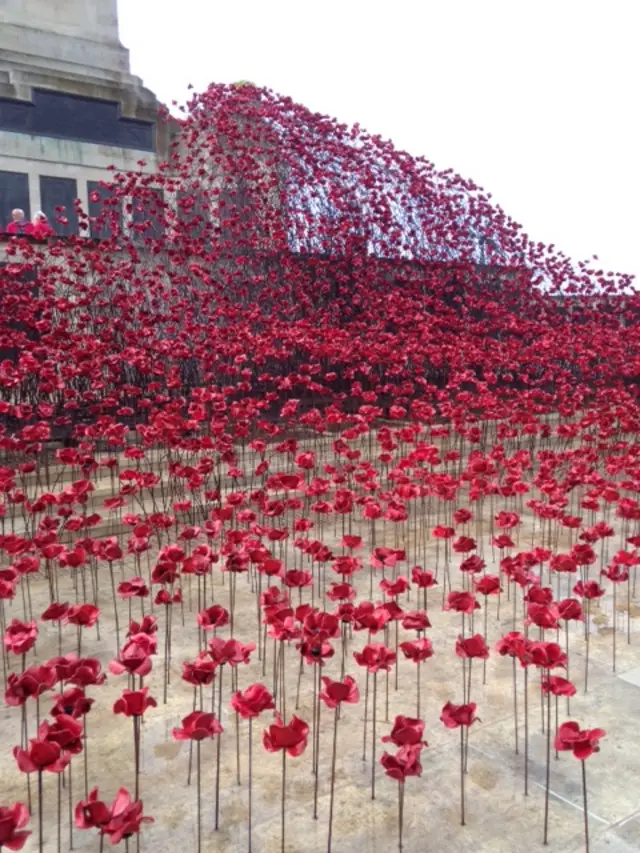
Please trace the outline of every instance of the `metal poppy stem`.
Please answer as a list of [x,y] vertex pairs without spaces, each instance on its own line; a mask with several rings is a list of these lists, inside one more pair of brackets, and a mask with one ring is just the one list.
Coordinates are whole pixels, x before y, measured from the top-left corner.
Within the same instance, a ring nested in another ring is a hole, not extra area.
[[512,658],[513,682],[513,693],[514,715],[514,726],[515,748],[515,754],[519,755],[518,732],[518,712],[517,689],[517,676],[516,659],[514,655]]
[[39,838],[39,851],[42,853],[43,849],[43,788],[42,769],[38,773],[38,780],[37,784],[38,794],[38,816]]
[[[220,758],[221,740],[219,734],[218,736],[216,746],[216,781],[215,804],[215,824],[214,828],[217,832],[219,828],[219,816],[220,794]],[[218,698],[218,712],[217,716],[218,720],[221,720],[222,693],[222,686],[223,666],[221,666],[218,687],[219,687]]]
[[398,801],[399,807],[399,838],[398,849],[401,851],[403,848],[403,828],[404,806],[404,782],[399,781],[399,797]]
[[528,781],[529,747],[528,714],[528,669],[525,667],[524,674],[524,766],[524,795],[528,797]]
[[248,853],[252,853],[252,718],[249,716],[249,732],[248,755]]
[[57,849],[58,853],[61,853],[61,814],[62,806],[61,808],[62,785],[62,773],[58,773],[57,776]]
[[376,716],[377,694],[377,672],[373,671],[373,699],[372,722],[372,756],[371,779],[371,796],[372,800],[375,800],[375,782],[376,760]]
[[334,800],[335,775],[337,748],[337,737],[339,713],[339,705],[336,705],[334,716],[334,726],[333,739],[332,760],[331,771],[330,794],[329,819],[328,836],[328,853],[331,853],[332,841],[332,831]]
[[135,794],[134,799],[136,802],[139,798],[139,777],[140,755],[140,718],[137,714],[133,716],[134,740],[134,751],[135,773]]
[[464,726],[460,725],[460,773],[461,795],[461,825],[465,827],[465,780],[464,782],[465,774],[465,743]]
[[367,668],[366,679],[365,694],[364,715],[363,738],[363,746],[362,761],[366,761],[367,728],[368,714],[369,685],[369,678],[370,674]]
[[282,749],[282,790],[281,813],[281,853],[285,853],[285,820],[286,810],[285,806],[286,790],[286,749]]
[[547,669],[547,718],[546,722],[547,726],[546,761],[545,797],[544,816],[544,823],[543,844],[548,845],[549,808],[550,780],[551,735],[551,693],[549,681],[551,676],[550,669]]
[[582,768],[582,776],[583,798],[584,823],[585,833],[585,853],[589,853],[589,830],[588,819],[587,796],[586,769],[586,760],[581,760]]
[[198,738],[196,742],[196,776],[197,798],[197,849],[198,853],[201,853],[201,838],[202,834],[201,807],[201,742]]

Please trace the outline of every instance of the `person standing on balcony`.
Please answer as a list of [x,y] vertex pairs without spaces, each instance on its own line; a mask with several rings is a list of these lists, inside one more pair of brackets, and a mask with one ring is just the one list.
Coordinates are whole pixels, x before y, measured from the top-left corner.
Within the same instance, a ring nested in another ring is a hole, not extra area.
[[21,209],[14,209],[12,212],[12,220],[7,226],[6,231],[8,234],[17,235],[30,235],[33,231],[33,225],[25,217],[24,211]]
[[54,230],[49,223],[46,214],[41,211],[37,211],[34,215],[31,223],[32,227],[31,233],[34,238],[39,239],[45,239],[55,234]]

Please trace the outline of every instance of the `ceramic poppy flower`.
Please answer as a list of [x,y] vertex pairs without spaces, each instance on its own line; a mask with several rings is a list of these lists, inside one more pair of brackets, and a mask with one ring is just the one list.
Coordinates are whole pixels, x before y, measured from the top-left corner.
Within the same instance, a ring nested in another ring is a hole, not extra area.
[[45,721],[42,725],[39,731],[39,736],[48,741],[59,745],[61,749],[73,755],[81,752],[83,747],[83,725],[76,720],[72,715],[62,714],[57,716],[52,724]]
[[447,597],[447,602],[445,606],[445,610],[453,610],[460,613],[470,614],[475,610],[480,608],[480,604],[470,592],[451,591]]
[[67,611],[65,618],[66,622],[82,627],[91,627],[95,625],[100,615],[100,609],[89,603],[71,606]]
[[[63,752],[59,744],[44,739],[48,729],[47,724],[43,723],[38,731],[38,738],[30,740],[28,749],[23,749],[19,747],[14,747],[13,754],[19,768],[23,772],[27,773],[47,771],[53,773],[61,773],[70,761],[70,755]],[[42,730],[42,737],[39,736]]]
[[396,661],[396,653],[381,643],[372,643],[365,646],[361,652],[354,652],[354,658],[359,665],[367,668],[369,672],[388,671]]
[[216,604],[199,612],[197,616],[197,622],[200,627],[207,631],[219,628],[229,624],[229,613],[224,607]]
[[465,638],[459,635],[456,644],[455,648],[457,656],[463,658],[478,658],[485,659],[489,657],[489,651],[484,637],[480,634],[476,634],[472,636]]
[[411,569],[411,580],[418,588],[425,589],[431,588],[438,584],[432,572],[423,569],[419,566],[416,566]]
[[68,661],[67,665],[70,673],[64,680],[71,684],[84,688],[93,685],[101,686],[106,680],[106,676],[101,670],[101,664],[99,660],[95,658],[83,658],[76,661]]
[[4,635],[4,646],[10,652],[16,655],[24,655],[34,647],[39,632],[36,621],[26,622],[17,619],[13,619],[7,628]]
[[225,664],[236,666],[241,663],[248,664],[250,660],[250,656],[256,647],[254,643],[244,644],[234,639],[224,640],[218,637],[213,637],[209,643],[209,653],[213,661],[219,666]]
[[581,730],[578,723],[573,721],[569,721],[561,725],[558,729],[554,742],[554,746],[557,751],[572,751],[575,757],[581,760],[585,760],[590,757],[593,753],[599,751],[599,740],[607,734],[603,729]]
[[223,729],[213,714],[200,711],[195,711],[182,719],[182,728],[173,728],[172,735],[175,740],[202,740],[209,737],[211,738],[222,733]]
[[452,704],[451,702],[447,702],[443,708],[441,714],[440,719],[447,728],[456,728],[462,726],[469,726],[480,719],[475,714],[477,706],[474,702],[457,706]]
[[16,803],[9,807],[5,806],[0,806],[0,849],[4,849],[14,851],[18,851],[22,849],[31,833],[30,831],[25,831],[24,827],[29,823],[29,812],[26,806],[21,803]]
[[141,800],[132,801],[131,796],[125,788],[120,788],[110,808],[110,818],[108,823],[102,827],[102,833],[108,836],[112,845],[118,844],[123,838],[128,838],[140,832],[142,824],[153,822],[153,818],[143,815],[143,804]]
[[405,657],[415,663],[419,663],[433,656],[433,649],[431,641],[426,638],[422,638],[412,641],[405,641],[399,645]]
[[544,675],[541,682],[541,687],[543,692],[546,693],[550,692],[552,695],[559,696],[566,696],[570,697],[576,695],[576,687],[572,682],[559,676],[548,676]]
[[399,747],[420,745],[425,746],[429,745],[423,739],[425,725],[423,721],[419,719],[407,717],[403,715],[397,715],[393,727],[389,735],[383,736],[381,740],[385,743],[392,743]]
[[485,596],[492,595],[496,595],[502,592],[500,577],[488,574],[477,580],[474,579],[474,587],[476,592]]
[[248,719],[257,717],[266,710],[274,709],[275,705],[273,697],[264,684],[257,683],[249,686],[243,692],[237,691],[232,695],[230,703],[232,708],[238,712],[243,719]]
[[186,682],[195,686],[211,684],[215,676],[215,671],[218,664],[208,656],[207,652],[201,652],[200,656],[194,662],[183,662],[183,666],[182,679]]
[[407,630],[423,631],[431,627],[431,623],[425,610],[419,610],[417,611],[409,611],[404,613],[402,621],[402,627]]
[[402,747],[393,755],[385,751],[380,758],[380,763],[384,769],[387,776],[403,784],[408,777],[420,777],[423,769],[419,759],[423,745],[417,744]]
[[301,755],[306,748],[309,726],[294,714],[286,726],[279,715],[275,714],[276,722],[263,732],[263,745],[269,752],[276,752],[284,749],[290,756],[295,757]]
[[113,714],[123,714],[129,717],[136,716],[142,716],[149,707],[157,707],[157,703],[155,699],[148,695],[148,687],[135,691],[124,689],[120,698],[114,703],[113,710]]
[[5,693],[5,703],[10,706],[22,706],[28,698],[35,698],[52,689],[56,682],[56,672],[54,667],[45,664],[41,666],[33,666],[26,669],[21,674],[9,673],[7,680],[7,687]]
[[343,681],[334,681],[324,675],[322,678],[323,687],[319,694],[319,698],[325,703],[328,708],[334,709],[344,702],[351,704],[356,704],[359,700],[359,693],[357,685],[354,679],[350,676],[346,675]]
[[102,801],[98,800],[99,791],[96,786],[90,792],[87,800],[78,802],[75,807],[74,814],[74,822],[76,827],[80,829],[91,829],[96,828],[100,829],[108,824],[112,814],[106,804]]
[[143,677],[149,674],[152,668],[152,661],[147,649],[140,643],[130,640],[121,650],[119,657],[113,660],[109,664],[109,671],[113,674],[118,675],[126,673]]
[[84,716],[90,711],[91,707],[95,700],[86,696],[84,690],[74,686],[73,688],[66,690],[58,696],[51,710],[51,715],[55,717],[62,715],[67,715],[77,719]]
[[40,618],[44,621],[61,621],[66,615],[70,606],[67,602],[61,603],[53,602],[42,613]]

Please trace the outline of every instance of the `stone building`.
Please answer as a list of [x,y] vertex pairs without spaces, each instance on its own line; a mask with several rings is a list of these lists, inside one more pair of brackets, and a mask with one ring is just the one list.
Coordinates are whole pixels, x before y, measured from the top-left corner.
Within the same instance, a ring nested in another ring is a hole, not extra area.
[[99,188],[100,181],[109,181],[109,165],[121,170],[139,169],[138,161],[145,161],[144,171],[155,172],[158,163],[168,158],[170,126],[157,120],[159,101],[130,70],[129,52],[118,40],[117,0],[0,0],[0,229],[6,227],[13,208],[23,208],[28,219],[38,210],[43,210],[58,233],[67,236],[77,232],[74,202],[77,198],[90,216],[97,216],[106,191]]

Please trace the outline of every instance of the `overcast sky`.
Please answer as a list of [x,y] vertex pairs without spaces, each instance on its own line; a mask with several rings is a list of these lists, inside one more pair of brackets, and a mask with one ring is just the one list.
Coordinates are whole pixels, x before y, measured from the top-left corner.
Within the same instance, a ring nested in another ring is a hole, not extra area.
[[288,96],[315,111],[352,123],[392,140],[398,148],[429,158],[439,169],[451,168],[482,186],[534,239],[552,243],[579,261],[597,254],[605,270],[640,274],[640,0],[321,0],[119,0],[121,41],[130,49],[132,69],[163,101],[184,100],[189,82],[200,90],[210,83],[246,80]]

